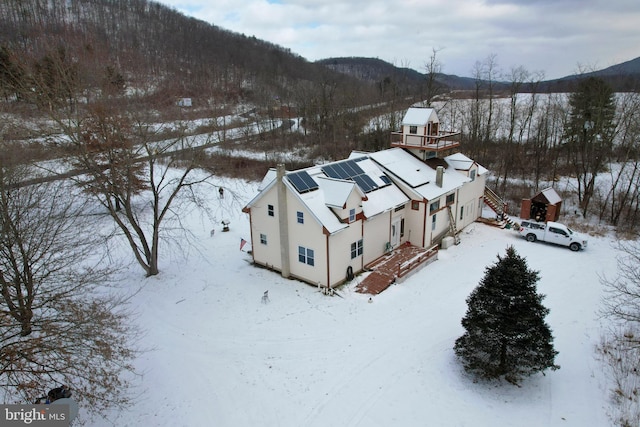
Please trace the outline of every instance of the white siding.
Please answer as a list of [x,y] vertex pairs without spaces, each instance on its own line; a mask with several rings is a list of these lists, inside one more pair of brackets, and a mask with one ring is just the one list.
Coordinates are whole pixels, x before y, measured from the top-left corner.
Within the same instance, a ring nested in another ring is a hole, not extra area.
[[[259,264],[264,265],[280,271],[282,267],[280,251],[281,246],[278,217],[279,213],[278,208],[276,187],[274,186],[267,191],[259,201],[259,204],[255,205],[251,208],[252,242],[252,246],[254,261]],[[267,245],[260,244],[260,234],[265,234],[267,237]],[[274,206],[274,217],[268,216],[268,204]]]
[[[311,283],[317,283],[326,284],[327,280],[327,247],[326,236],[323,232],[323,228],[312,215],[310,211],[301,203],[300,199],[288,192],[287,204],[288,208],[289,230],[289,243],[290,269],[292,276],[302,279]],[[299,261],[299,246],[314,250],[314,266]],[[297,218],[297,212],[302,212],[304,221],[303,224],[298,223]]]
[[405,239],[418,247],[423,245],[424,227],[424,221],[425,203],[417,201],[419,209],[414,211],[411,207],[412,203],[410,201],[406,209],[407,213],[405,220]]
[[[475,165],[470,169],[476,171],[475,181],[465,183],[458,193],[459,203],[458,201],[456,215],[457,227],[459,231],[475,221],[482,214],[478,206],[478,199],[482,198],[484,194],[485,182],[485,175],[477,175],[477,166]],[[463,218],[460,222],[460,210],[463,206]],[[470,206],[474,206],[470,212]]]
[[[429,213],[427,215],[425,227],[428,238],[425,241],[427,247],[439,242],[438,239],[442,237],[450,228],[450,222],[448,210],[446,207],[446,198],[444,196],[437,199],[429,200],[426,207]],[[430,209],[430,205],[439,200],[440,204],[440,209],[431,213]],[[435,229],[433,226],[433,218],[435,214]]]
[[[364,264],[364,255],[356,256],[353,260],[351,257],[351,244],[363,238],[363,224],[361,219],[355,221],[350,223],[348,228],[340,231],[334,234],[329,237],[329,280],[331,285],[339,284],[345,280],[347,269],[350,265],[354,273],[362,271]],[[357,191],[352,191],[347,200],[345,209],[335,209],[336,214],[341,218],[348,221],[350,209],[356,209],[356,218],[361,218],[362,210],[362,198]]]
[[351,266],[355,274],[363,269],[363,256],[358,256],[351,260],[351,244],[362,239],[361,222],[358,221],[348,228],[329,237],[329,246],[330,268],[329,272],[331,285],[335,285],[345,281],[346,275],[347,267]]
[[364,263],[365,265],[373,261],[384,254],[385,246],[389,241],[390,236],[389,231],[390,217],[389,213],[384,213],[366,220],[364,226]]

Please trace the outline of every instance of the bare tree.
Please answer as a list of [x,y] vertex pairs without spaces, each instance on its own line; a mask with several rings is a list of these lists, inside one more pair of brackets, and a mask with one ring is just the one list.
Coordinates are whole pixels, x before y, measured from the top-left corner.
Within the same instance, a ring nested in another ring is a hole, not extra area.
[[2,401],[15,403],[30,401],[56,385],[65,384],[74,389],[74,398],[86,404],[89,412],[100,413],[110,406],[123,407],[129,402],[128,381],[122,376],[133,371],[132,361],[137,352],[131,348],[136,329],[129,324],[123,299],[104,287],[116,269],[103,250],[105,246],[87,212],[86,197],[80,197],[71,183],[58,181],[22,186],[21,182],[33,176],[26,167],[7,165],[5,157],[0,170],[0,381],[3,391]]
[[606,291],[606,297],[604,301],[604,314],[618,323],[635,325],[636,327],[640,327],[640,244],[636,241],[623,241],[619,244],[620,254],[618,257],[618,275],[614,278],[603,277],[601,281],[605,287]]
[[428,62],[426,62],[424,66],[426,78],[425,85],[425,91],[426,89],[425,98],[426,106],[430,107],[433,100],[436,96],[442,93],[445,88],[445,86],[439,83],[437,79],[439,74],[442,72],[442,64],[438,58],[437,60],[437,54],[441,49],[432,48],[432,54],[429,58]]
[[[197,146],[208,142],[180,133],[163,140],[162,134],[169,134],[170,124],[152,125],[151,118],[130,113],[114,111],[101,111],[102,117],[91,116],[70,122],[59,120],[76,151],[72,161],[75,166],[80,165],[87,173],[76,178],[78,184],[88,189],[112,217],[117,227],[124,236],[137,261],[147,276],[157,275],[159,271],[159,249],[162,235],[169,238],[185,230],[181,227],[168,227],[170,223],[179,223],[179,215],[174,208],[174,203],[184,190],[204,182],[209,175],[202,175],[195,178],[192,173],[197,166],[199,160]],[[104,141],[105,150],[93,150],[92,145],[95,140]],[[187,209],[186,204],[191,201],[183,198],[180,209]],[[94,126],[95,122],[108,123],[110,126]],[[195,192],[185,191],[186,196],[194,196]]]
[[496,80],[499,78],[500,74],[498,67],[497,58],[497,54],[489,54],[484,62],[485,66],[484,68],[485,72],[484,77],[487,92],[488,106],[487,119],[484,138],[484,142],[489,142],[494,135],[494,124],[495,104],[494,100]]
[[602,312],[613,324],[608,333],[603,339],[598,349],[606,365],[612,381],[612,400],[614,407],[611,415],[615,424],[625,427],[636,426],[640,421],[640,390],[638,386],[640,381],[640,246],[637,240],[620,243],[620,254],[618,258],[618,277],[611,278],[603,277],[601,281],[605,288],[605,295]]
[[633,214],[638,210],[640,201],[637,197],[640,193],[640,160],[637,155],[640,150],[640,126],[638,122],[640,111],[640,96],[636,93],[623,93],[618,95],[617,102],[616,122],[618,127],[617,140],[614,148],[615,154],[609,166],[610,186],[601,200],[600,219],[606,218],[613,225],[623,224],[632,229],[637,226],[637,220]]
[[[207,144],[212,137],[199,138],[186,136],[184,127],[179,124],[164,121],[142,105],[140,97],[132,96],[125,99],[113,98],[108,91],[89,100],[83,97],[83,92],[92,91],[88,81],[76,78],[75,67],[70,66],[66,55],[48,55],[45,62],[52,73],[33,72],[32,79],[39,105],[47,107],[42,109],[58,128],[59,134],[51,137],[61,146],[67,147],[69,165],[82,171],[74,180],[93,195],[112,217],[116,227],[124,236],[135,258],[148,277],[159,273],[158,259],[161,237],[171,238],[176,233],[184,232],[184,227],[162,228],[173,220],[180,222],[173,205],[182,191],[204,181],[206,175],[192,180],[192,173],[197,165],[199,151],[196,146]],[[163,102],[171,105],[176,97],[169,92]],[[56,76],[54,90],[48,78],[49,73]],[[123,83],[116,79],[118,87]],[[185,195],[195,194],[187,191]],[[61,108],[52,108],[55,104]]]
[[504,146],[503,154],[500,161],[501,165],[502,184],[501,189],[502,193],[506,191],[507,182],[513,169],[517,166],[517,161],[519,157],[519,152],[522,147],[522,142],[521,138],[517,138],[516,134],[519,133],[521,137],[523,134],[522,128],[525,117],[522,110],[522,88],[529,76],[529,72],[522,66],[512,68],[510,73],[509,102],[508,127],[507,136]]

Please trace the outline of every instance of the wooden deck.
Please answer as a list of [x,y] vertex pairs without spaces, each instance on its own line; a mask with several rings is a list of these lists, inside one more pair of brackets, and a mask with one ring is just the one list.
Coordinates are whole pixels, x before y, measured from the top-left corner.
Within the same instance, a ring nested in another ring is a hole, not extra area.
[[438,250],[437,246],[427,249],[419,247],[407,243],[395,249],[390,253],[379,258],[365,267],[365,269],[373,271],[361,282],[356,287],[356,292],[367,294],[377,295],[418,268],[423,266],[437,259],[437,254]]

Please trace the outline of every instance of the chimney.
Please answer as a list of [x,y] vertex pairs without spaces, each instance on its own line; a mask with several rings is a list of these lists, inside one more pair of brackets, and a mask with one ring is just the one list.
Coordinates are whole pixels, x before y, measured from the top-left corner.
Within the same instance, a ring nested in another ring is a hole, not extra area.
[[437,166],[436,171],[436,184],[438,187],[442,187],[443,185],[443,181],[444,167],[442,166]]
[[278,213],[278,217],[280,236],[281,269],[281,276],[287,279],[290,275],[289,242],[288,215],[286,187],[283,181],[286,172],[284,164],[277,164],[277,170],[276,185],[277,191]]

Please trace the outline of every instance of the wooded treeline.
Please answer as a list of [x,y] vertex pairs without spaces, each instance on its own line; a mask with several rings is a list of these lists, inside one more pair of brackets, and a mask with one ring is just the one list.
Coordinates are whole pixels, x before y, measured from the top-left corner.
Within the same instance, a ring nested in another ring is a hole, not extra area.
[[[636,92],[615,93],[605,81],[596,77],[576,79],[570,93],[520,93],[519,86],[528,80],[534,87],[536,77],[521,69],[512,70],[510,74],[514,78],[509,92],[491,90],[490,66],[480,73],[485,79],[478,79],[478,91],[466,99],[454,99],[434,104],[439,110],[439,116],[450,128],[462,131],[462,151],[492,171],[492,186],[516,208],[511,210],[516,216],[520,200],[534,195],[538,190],[552,185],[567,198],[566,205],[574,205],[583,218],[595,217],[605,224],[615,225],[632,232],[640,227],[640,127],[638,123],[640,112],[640,95]],[[558,189],[560,177],[572,177],[575,184]]]
[[[304,60],[273,44],[227,31],[199,20],[187,17],[161,4],[144,0],[74,0],[58,2],[43,0],[8,0],[0,6],[2,28],[0,36],[3,43],[23,54],[41,58],[53,49],[62,47],[87,68],[99,69],[108,66],[126,74],[126,78],[132,82],[152,80],[163,88],[176,84],[184,96],[193,96],[213,86],[227,94],[238,94],[242,83],[256,80],[262,83],[274,83],[278,76],[286,78],[312,77],[315,69]],[[261,76],[261,70],[267,71]]]
[[[109,105],[101,111],[115,111],[162,120],[205,118],[216,119],[207,130],[221,133],[229,123],[217,121],[242,104],[247,111],[246,132],[243,148],[270,152],[299,151],[309,159],[340,159],[354,150],[379,150],[389,147],[389,132],[398,130],[404,109],[420,99],[437,109],[444,129],[461,130],[462,151],[492,171],[497,191],[514,206],[540,188],[552,185],[559,176],[575,176],[576,188],[561,189],[567,195],[576,194],[575,203],[584,216],[596,215],[603,221],[636,229],[640,224],[637,178],[638,138],[638,90],[614,94],[607,82],[595,76],[565,84],[569,92],[545,94],[544,74],[516,67],[504,72],[493,55],[476,62],[466,83],[470,90],[455,92],[442,83],[437,51],[425,61],[425,77],[421,81],[418,73],[392,72],[375,60],[359,62],[360,78],[334,71],[340,62],[311,63],[283,48],[262,40],[230,32],[181,14],[165,6],[145,0],[69,0],[64,2],[9,0],[0,4],[0,88],[6,112],[80,117],[95,104]],[[16,121],[3,125],[4,139],[34,137],[33,131]],[[177,98],[193,97],[194,108],[187,110],[175,107]],[[304,132],[287,132],[290,121],[296,119]],[[265,118],[271,124],[283,119],[284,125],[275,129],[263,125]],[[607,175],[607,191],[595,183]],[[605,115],[595,120],[590,116],[597,110]],[[361,69],[369,63],[376,70]],[[584,88],[581,81],[591,82]]]

